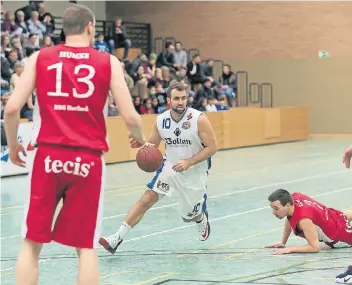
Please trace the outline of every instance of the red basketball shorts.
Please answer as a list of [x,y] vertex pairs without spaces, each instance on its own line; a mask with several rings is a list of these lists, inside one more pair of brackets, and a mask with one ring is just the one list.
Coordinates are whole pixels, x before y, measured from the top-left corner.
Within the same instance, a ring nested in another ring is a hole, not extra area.
[[[33,164],[33,168],[29,175],[30,181],[30,187],[25,206],[25,214],[22,232],[23,237],[38,243],[50,243],[52,240],[65,245],[80,248],[97,248],[101,230],[104,195],[104,188],[105,164],[101,154],[83,150],[46,146],[39,146],[36,152]],[[62,205],[56,220],[53,224],[55,211],[61,199]]]
[[352,245],[352,225],[348,220],[346,216],[341,211],[338,221],[338,226],[337,237],[336,239],[341,242],[348,243],[346,244]]

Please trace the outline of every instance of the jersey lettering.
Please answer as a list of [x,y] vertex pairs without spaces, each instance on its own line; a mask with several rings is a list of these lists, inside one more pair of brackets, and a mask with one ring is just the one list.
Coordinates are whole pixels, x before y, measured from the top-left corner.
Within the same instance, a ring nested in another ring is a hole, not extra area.
[[[76,74],[77,76],[81,69],[86,69],[90,72],[87,76],[78,78],[77,81],[78,82],[86,84],[89,90],[85,93],[78,93],[76,88],[73,88],[72,91],[73,97],[78,98],[87,98],[91,96],[94,92],[95,91],[95,87],[92,81],[90,80],[94,77],[95,73],[95,69],[92,66],[84,64],[80,64],[75,67],[74,72],[75,76]],[[47,94],[50,96],[68,97],[69,93],[62,92],[62,83],[63,63],[61,62],[54,64],[47,67],[48,70],[52,70],[55,69],[56,71],[56,77],[55,92],[48,92]]]
[[45,171],[46,173],[50,173],[52,172],[56,174],[63,172],[69,174],[77,175],[78,176],[87,177],[89,174],[90,168],[95,164],[93,163],[89,164],[85,163],[81,163],[81,158],[79,157],[76,158],[75,162],[71,161],[66,161],[64,162],[60,160],[52,160],[49,155],[44,159],[45,165]]
[[169,118],[165,118],[164,120],[163,118],[162,124],[162,128],[165,129],[170,129],[171,123],[171,119]]

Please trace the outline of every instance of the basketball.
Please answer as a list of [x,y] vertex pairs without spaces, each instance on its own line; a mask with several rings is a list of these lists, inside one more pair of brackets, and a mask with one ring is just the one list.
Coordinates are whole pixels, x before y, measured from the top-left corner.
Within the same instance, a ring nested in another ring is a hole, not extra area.
[[154,172],[162,166],[163,160],[163,156],[162,154],[156,146],[151,145],[147,145],[139,149],[137,153],[136,158],[137,164],[140,169],[146,172]]

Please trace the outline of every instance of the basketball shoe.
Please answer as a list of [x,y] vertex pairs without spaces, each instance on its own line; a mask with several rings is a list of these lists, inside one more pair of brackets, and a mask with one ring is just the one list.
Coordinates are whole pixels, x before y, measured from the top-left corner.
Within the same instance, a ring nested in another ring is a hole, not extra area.
[[202,214],[202,218],[201,220],[196,222],[197,227],[198,231],[199,232],[201,236],[200,239],[201,241],[205,241],[209,237],[210,233],[210,225],[208,217],[208,212],[207,210]]
[[343,273],[337,276],[336,277],[336,283],[343,284],[352,284],[352,265],[350,265],[347,270]]
[[112,235],[106,238],[102,237],[99,240],[99,244],[112,254],[116,254],[115,253],[119,245],[122,243],[123,239],[116,235]]

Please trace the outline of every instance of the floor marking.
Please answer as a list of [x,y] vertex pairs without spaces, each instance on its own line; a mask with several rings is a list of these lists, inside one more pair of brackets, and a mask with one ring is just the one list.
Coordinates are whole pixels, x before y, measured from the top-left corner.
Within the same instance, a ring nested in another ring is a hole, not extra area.
[[[154,281],[170,276],[178,274],[175,272],[169,272],[169,273],[155,277],[155,278],[148,279],[141,282],[134,284],[137,285],[141,285],[149,283],[153,281]],[[117,283],[116,285],[118,285]]]

